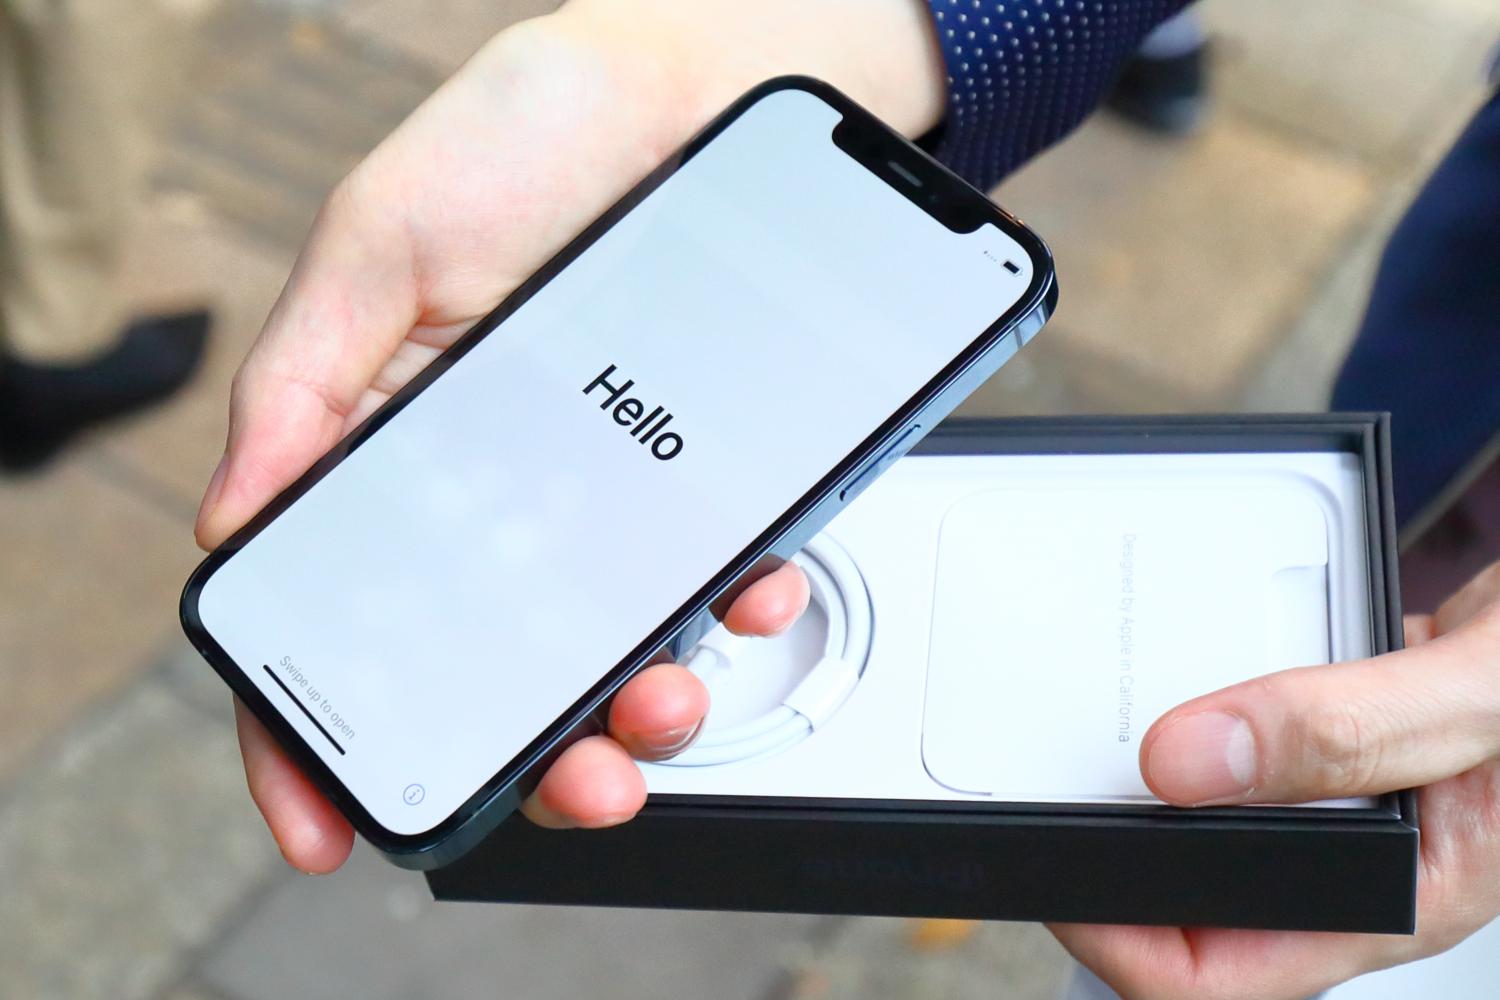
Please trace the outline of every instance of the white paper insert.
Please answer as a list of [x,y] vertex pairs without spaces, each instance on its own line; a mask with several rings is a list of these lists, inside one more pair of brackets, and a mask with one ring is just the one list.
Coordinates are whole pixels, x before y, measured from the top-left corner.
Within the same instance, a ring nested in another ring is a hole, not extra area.
[[1243,488],[1180,484],[1171,476],[1157,486],[1098,482],[1091,486],[999,489],[964,496],[941,521],[923,730],[923,756],[932,778],[954,790],[1010,799],[1108,794],[1150,797],[1137,765],[1140,739],[1154,720],[1187,698],[1254,675],[1328,659],[1329,635],[1326,577],[1329,549],[1325,514],[1305,490],[1290,486]]

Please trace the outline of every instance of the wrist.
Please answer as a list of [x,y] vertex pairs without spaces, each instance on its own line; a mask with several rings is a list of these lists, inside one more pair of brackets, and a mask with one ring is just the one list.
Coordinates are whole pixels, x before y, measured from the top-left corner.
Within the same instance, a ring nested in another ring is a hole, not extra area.
[[742,93],[768,78],[795,73],[817,77],[842,90],[904,134],[915,138],[938,124],[944,111],[946,72],[925,0],[751,0],[571,0],[547,20],[556,28],[609,59],[636,62],[634,70],[656,74],[659,92],[676,106],[684,139]]

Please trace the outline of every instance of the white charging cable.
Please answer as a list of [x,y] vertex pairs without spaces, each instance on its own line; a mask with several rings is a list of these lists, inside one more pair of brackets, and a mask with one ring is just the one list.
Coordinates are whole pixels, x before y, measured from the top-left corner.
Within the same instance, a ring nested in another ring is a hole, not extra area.
[[[711,714],[699,739],[682,754],[661,763],[677,766],[708,766],[741,761],[782,751],[806,738],[837,711],[858,684],[869,655],[873,629],[873,616],[869,596],[861,574],[847,551],[827,534],[815,537],[794,559],[808,577],[812,601],[824,610],[828,634],[819,661],[780,705],[760,717],[728,727],[715,728]],[[717,671],[734,669],[736,660],[750,643],[768,641],[735,635],[720,624],[706,634],[686,657],[686,666],[708,684]]]

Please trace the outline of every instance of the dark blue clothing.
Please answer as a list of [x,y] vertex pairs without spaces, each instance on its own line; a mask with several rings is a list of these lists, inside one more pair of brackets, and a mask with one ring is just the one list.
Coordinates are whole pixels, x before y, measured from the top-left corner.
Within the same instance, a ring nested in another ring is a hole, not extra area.
[[[1487,105],[1411,208],[1386,253],[1363,326],[1336,386],[1335,409],[1392,410],[1398,519],[1404,523],[1433,500],[1500,432],[1500,99]],[[944,123],[926,142],[938,156],[975,185],[986,189],[1074,128],[1100,104],[1122,65],[1152,28],[1188,5],[1180,0],[929,0],[948,71],[949,109]]]
[[1451,484],[1500,435],[1500,96],[1498,92],[1481,110],[1425,186],[1391,237],[1378,271],[1364,321],[1333,392],[1334,409],[1391,410],[1398,522],[1406,523]]
[[985,189],[1072,130],[1100,104],[1123,64],[1154,27],[1187,5],[1187,0],[929,0],[948,71],[949,103],[944,125],[931,139],[937,156],[976,186]]

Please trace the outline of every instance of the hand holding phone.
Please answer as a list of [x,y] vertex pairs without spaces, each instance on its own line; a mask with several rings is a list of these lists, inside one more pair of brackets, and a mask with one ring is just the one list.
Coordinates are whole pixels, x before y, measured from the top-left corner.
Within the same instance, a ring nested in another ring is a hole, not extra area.
[[[829,46],[830,28],[843,35],[843,13],[781,1],[765,4],[605,5],[571,2],[556,14],[515,24],[493,39],[333,191],[309,236],[289,283],[235,379],[227,451],[201,506],[196,537],[206,550],[221,543],[435,354],[453,341],[730,99],[756,80],[797,69],[812,69],[846,87],[911,136],[929,130],[942,115],[944,96],[942,59],[929,43],[926,10],[901,0],[862,5],[859,39]],[[247,712],[243,712],[242,747],[250,790],[289,863],[303,872],[331,871],[345,861],[353,835],[349,824]],[[606,818],[596,804],[615,802],[611,789],[633,786],[635,766],[616,754],[575,787],[567,822],[589,826]],[[733,60],[713,58],[715,46],[733,46]],[[772,619],[753,611],[744,627]],[[645,679],[627,684],[623,698]]]
[[[492,40],[331,193],[302,250],[288,283],[234,382],[226,452],[203,497],[195,534],[203,549],[216,548],[436,354],[455,340],[679,144],[749,82],[806,58],[806,47],[822,48],[808,11],[795,8],[797,29],[763,55],[774,63],[706,64],[687,90],[668,88],[658,69],[689,39],[721,38],[730,20],[769,25],[794,11],[702,4],[691,8],[703,25],[646,24],[658,15],[677,17],[662,4],[624,5],[617,11],[572,4],[561,14],[519,23]],[[643,740],[694,725],[702,713],[693,676],[655,669],[632,680],[617,697],[616,753],[594,741],[564,759],[525,808],[530,817],[547,825],[594,826],[629,815],[645,798],[631,754]],[[248,789],[290,866],[310,874],[334,871],[349,857],[353,828],[242,704],[236,705]],[[735,603],[730,614],[746,632],[784,628],[805,590],[794,574],[776,575]],[[627,17],[637,32],[623,36],[604,15]],[[912,124],[904,106],[882,102],[884,112]],[[922,90],[912,85],[897,90],[903,102]],[[926,39],[913,33],[910,44],[921,51]],[[874,32],[874,4],[864,26]],[[940,111],[941,75],[935,86]]]
[[342,439],[200,565],[184,588],[180,611],[187,637],[320,789],[391,862],[427,869],[459,857],[516,808],[562,751],[603,726],[611,696],[764,560],[790,555],[1040,330],[1057,299],[1050,252],[1027,228],[831,86],[790,75],[759,86],[728,108]]
[[198,567],[182,594],[183,625],[198,650],[366,838],[399,865],[433,868],[463,853],[521,803],[559,753],[602,725],[611,695],[767,557],[788,557],[1038,331],[1056,302],[1050,254],[1033,233],[833,88],[805,77],[770,80],[736,102],[346,436]]

